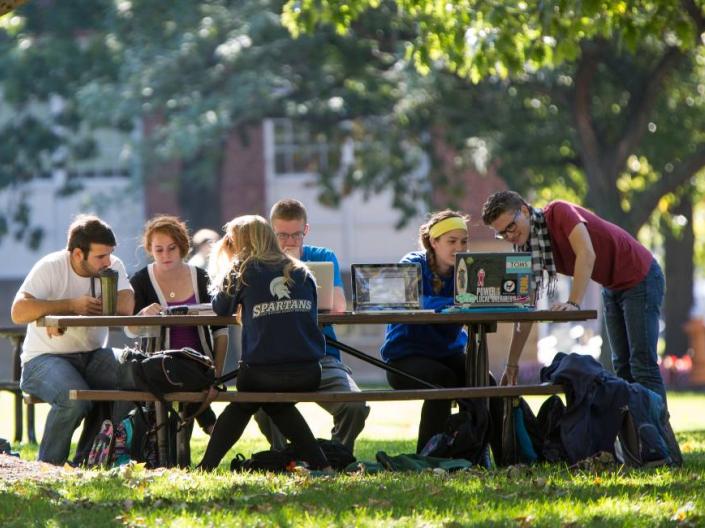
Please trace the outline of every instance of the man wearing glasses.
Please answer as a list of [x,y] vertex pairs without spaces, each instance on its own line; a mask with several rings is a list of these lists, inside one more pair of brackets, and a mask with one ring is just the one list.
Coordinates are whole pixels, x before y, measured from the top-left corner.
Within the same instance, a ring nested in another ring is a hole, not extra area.
[[[511,242],[517,251],[531,252],[535,290],[539,295],[545,290],[550,297],[555,291],[556,272],[573,277],[569,298],[553,305],[552,310],[579,310],[590,278],[602,286],[605,325],[612,350],[613,366],[618,376],[630,382],[637,382],[659,394],[666,400],[666,393],[657,362],[657,347],[660,313],[664,292],[664,277],[659,265],[648,250],[626,231],[580,206],[560,200],[550,202],[543,210],[532,207],[515,191],[503,191],[491,195],[484,204],[482,214],[483,222],[494,229],[498,237]],[[516,324],[502,384],[516,384],[519,358],[531,329],[531,324]],[[548,272],[548,283],[544,282],[544,271]]]
[[[346,304],[342,279],[337,258],[333,251],[327,248],[302,244],[309,231],[306,208],[299,200],[285,199],[274,204],[270,212],[270,222],[278,240],[280,248],[290,255],[304,262],[332,262],[334,269],[334,296],[333,311],[338,312],[346,311]],[[353,453],[355,440],[362,430],[370,410],[364,402],[345,402],[335,403],[318,403],[333,416],[334,422],[331,437],[348,447]],[[325,355],[321,362],[322,372],[319,390],[328,392],[337,391],[360,392],[359,388],[351,376],[351,371],[341,360],[340,351],[327,345]],[[283,449],[285,442],[284,438],[265,413],[258,412],[255,416],[260,428],[275,449]],[[335,339],[337,338],[331,325],[324,325],[323,333]]]

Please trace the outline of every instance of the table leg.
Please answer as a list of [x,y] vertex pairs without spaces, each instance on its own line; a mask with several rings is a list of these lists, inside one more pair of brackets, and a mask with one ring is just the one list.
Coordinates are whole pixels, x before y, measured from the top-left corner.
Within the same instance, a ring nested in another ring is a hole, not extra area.
[[467,387],[477,386],[476,375],[476,367],[478,350],[477,343],[477,325],[469,325],[468,330],[469,335],[468,338],[468,342],[466,348],[466,362],[465,383]]
[[155,404],[155,409],[157,432],[157,442],[159,462],[159,467],[171,467],[172,463],[169,456],[170,428],[168,422],[168,412],[167,405],[158,401]]
[[[175,439],[171,438],[171,432],[169,424],[169,409],[166,405],[172,405],[156,401],[155,407],[156,424],[158,428],[157,433],[157,443],[159,462],[160,467],[171,467],[174,462],[170,456],[170,445]],[[160,327],[159,337],[152,337],[146,338],[145,348],[147,353],[153,353],[161,349],[164,342],[165,334],[165,327]]]
[[[177,451],[176,455],[177,459],[176,461],[178,466],[184,468],[189,467],[191,462],[190,455],[190,438],[194,425],[194,421],[190,420],[188,424],[179,427],[176,437]],[[188,414],[186,411],[186,405],[182,404],[179,404],[179,416],[182,423]]]
[[476,361],[477,381],[477,386],[489,386],[489,362],[488,357],[487,334],[488,329],[486,325],[479,325],[478,334],[478,341]]
[[[22,393],[19,389],[14,393],[15,399],[15,433],[14,442],[21,442],[23,437],[23,404]],[[21,364],[20,359],[23,339],[18,336],[12,338],[14,346],[13,351],[13,381],[19,383],[21,376]]]
[[35,431],[35,413],[34,404],[27,404],[27,426],[28,440],[30,444],[36,445],[37,443]]

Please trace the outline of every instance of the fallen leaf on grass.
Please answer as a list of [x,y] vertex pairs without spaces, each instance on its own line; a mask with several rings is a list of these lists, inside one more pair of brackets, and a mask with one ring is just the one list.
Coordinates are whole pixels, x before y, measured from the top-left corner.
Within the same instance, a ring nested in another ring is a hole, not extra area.
[[546,479],[542,477],[537,477],[536,479],[532,480],[532,483],[535,487],[540,489],[545,487],[547,483]]
[[679,508],[673,515],[670,520],[677,522],[684,522],[687,518],[689,514],[695,510],[695,506],[693,502],[689,501],[684,505]]
[[517,522],[517,526],[521,528],[527,528],[533,526],[533,522],[536,518],[532,515],[527,515],[525,516],[521,516],[513,519]]
[[261,504],[251,505],[247,508],[251,511],[253,511],[261,513],[266,513],[270,512],[273,508],[272,504],[266,503],[259,503]]

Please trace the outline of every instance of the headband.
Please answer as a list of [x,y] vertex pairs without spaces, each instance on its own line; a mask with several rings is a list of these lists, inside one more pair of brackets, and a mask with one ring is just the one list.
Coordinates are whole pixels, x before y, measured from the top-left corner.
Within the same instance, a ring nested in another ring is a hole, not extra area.
[[465,220],[460,217],[449,217],[434,224],[429,230],[429,234],[431,238],[436,239],[449,231],[461,229],[467,232],[467,226]]

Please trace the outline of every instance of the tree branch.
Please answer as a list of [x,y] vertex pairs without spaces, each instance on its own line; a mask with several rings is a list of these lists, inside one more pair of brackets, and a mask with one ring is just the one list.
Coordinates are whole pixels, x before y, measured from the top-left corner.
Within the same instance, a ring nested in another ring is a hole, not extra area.
[[646,132],[648,121],[661,93],[661,89],[667,77],[685,55],[677,47],[669,47],[651,72],[644,76],[645,81],[641,86],[640,92],[632,96],[626,118],[624,132],[616,146],[611,161],[612,172],[618,173],[625,165],[628,157],[632,154]]
[[689,15],[696,27],[695,44],[700,46],[700,36],[705,30],[705,17],[703,16],[702,9],[692,0],[682,0],[682,5],[684,9]]
[[666,194],[676,190],[694,176],[705,167],[705,146],[701,146],[691,157],[680,163],[668,177],[662,176],[657,182],[642,193],[640,193],[638,201],[640,205],[638,211],[633,211],[633,225],[638,228],[646,222],[651,214],[657,206],[660,199]]

